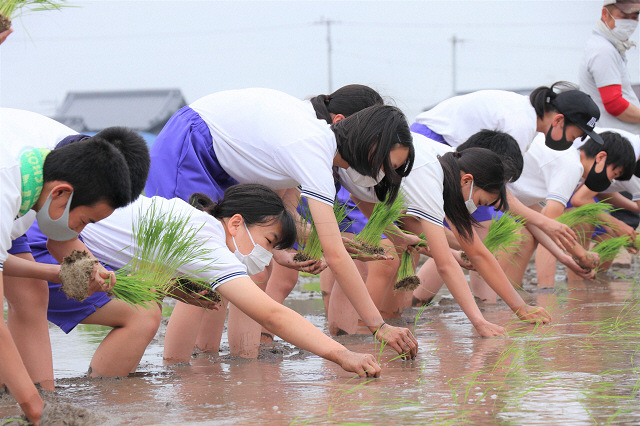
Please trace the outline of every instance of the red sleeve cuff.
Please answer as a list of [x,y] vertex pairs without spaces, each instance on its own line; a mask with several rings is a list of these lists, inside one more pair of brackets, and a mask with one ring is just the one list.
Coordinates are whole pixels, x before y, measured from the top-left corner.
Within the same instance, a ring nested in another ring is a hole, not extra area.
[[600,94],[606,111],[613,116],[617,116],[624,112],[629,106],[629,102],[622,97],[621,85],[611,85],[598,88]]

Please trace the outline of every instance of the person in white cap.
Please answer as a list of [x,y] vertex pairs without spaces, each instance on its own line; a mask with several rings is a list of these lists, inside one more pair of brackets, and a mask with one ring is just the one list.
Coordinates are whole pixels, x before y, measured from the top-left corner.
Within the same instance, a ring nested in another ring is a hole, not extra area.
[[640,0],[605,0],[600,18],[587,42],[585,52],[580,65],[579,74],[579,82],[582,90],[592,97],[600,109],[601,113],[599,126],[626,130],[635,134],[640,134],[640,102],[632,88],[627,65],[626,51],[637,43],[629,40],[637,27],[640,8]]

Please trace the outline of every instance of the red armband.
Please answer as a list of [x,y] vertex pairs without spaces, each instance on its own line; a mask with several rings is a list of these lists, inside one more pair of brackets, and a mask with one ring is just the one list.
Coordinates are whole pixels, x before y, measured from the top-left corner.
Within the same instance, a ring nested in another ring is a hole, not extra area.
[[606,111],[613,116],[617,116],[624,112],[629,106],[629,102],[622,97],[621,85],[611,85],[598,88],[600,94]]

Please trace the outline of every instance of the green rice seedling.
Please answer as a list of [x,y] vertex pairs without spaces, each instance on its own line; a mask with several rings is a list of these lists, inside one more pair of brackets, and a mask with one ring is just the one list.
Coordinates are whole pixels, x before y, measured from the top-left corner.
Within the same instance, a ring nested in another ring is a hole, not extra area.
[[[181,215],[173,211],[163,212],[156,206],[155,200],[146,211],[140,213],[138,221],[133,224],[133,237],[136,250],[130,262],[116,273],[128,271],[131,276],[126,280],[130,283],[133,278],[145,281],[145,285],[134,287],[140,292],[145,291],[157,293],[160,300],[166,296],[182,299],[174,294],[174,290],[188,294],[199,293],[205,290],[210,291],[213,278],[205,278],[214,268],[212,250],[202,247],[202,240],[198,233],[201,227],[192,226],[189,215]],[[202,295],[203,300],[212,300],[206,295]]]
[[[524,240],[525,236],[520,232],[524,226],[524,222],[520,216],[513,216],[505,214],[498,219],[494,217],[491,221],[489,226],[487,235],[483,238],[483,243],[488,250],[495,256],[502,253],[510,254],[517,251],[521,242]],[[469,262],[468,256],[463,251],[462,257],[465,262]]]
[[11,27],[11,20],[23,15],[28,12],[51,10],[59,10],[64,7],[70,7],[69,5],[65,5],[65,0],[60,0],[56,1],[52,0],[2,0],[0,3],[0,32],[3,32],[7,30]]
[[420,283],[420,279],[415,275],[415,271],[413,265],[413,257],[406,249],[401,256],[401,262],[397,274],[396,282],[394,285],[394,290],[401,291],[412,291],[419,287]]
[[[315,223],[307,203],[303,203],[299,198],[299,205],[301,206],[300,221],[300,229],[306,229],[308,225],[310,228],[309,232],[300,232],[301,239],[298,240],[299,247],[298,252],[294,257],[294,261],[299,262],[310,260],[318,260],[322,258],[323,252]],[[347,204],[342,204],[336,199],[333,206],[334,215],[338,223],[342,223],[351,210],[347,210]]]
[[602,223],[600,216],[614,210],[611,204],[604,202],[597,203],[592,203],[581,206],[565,212],[555,219],[558,221],[572,228],[582,224],[594,226],[601,225]]
[[[600,255],[600,263],[605,263],[613,260],[618,254],[621,249],[629,245],[629,237],[625,235],[617,237],[608,239],[603,241],[599,243],[594,247],[592,251]],[[599,267],[594,270],[598,271]]]
[[363,253],[373,255],[380,255],[386,253],[381,246],[381,242],[382,234],[386,232],[390,232],[389,228],[393,223],[401,218],[406,207],[405,198],[402,193],[399,193],[395,201],[389,206],[386,201],[376,204],[368,221],[362,231],[355,236],[355,242],[361,245]]

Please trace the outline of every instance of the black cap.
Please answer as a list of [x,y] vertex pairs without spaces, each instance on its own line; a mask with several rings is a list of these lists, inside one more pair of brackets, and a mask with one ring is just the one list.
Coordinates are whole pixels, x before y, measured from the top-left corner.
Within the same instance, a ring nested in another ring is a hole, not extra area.
[[563,115],[573,124],[588,135],[592,139],[601,145],[605,144],[599,134],[593,131],[600,118],[600,110],[591,97],[585,93],[578,90],[566,90],[568,91],[558,93],[555,99],[551,101],[551,105],[555,106],[559,113]]
[[604,141],[594,130],[600,115],[600,111],[598,107],[589,95],[578,90],[570,90],[559,93],[550,103],[557,108],[558,112],[562,114],[573,124],[579,128],[595,141],[602,145]]

